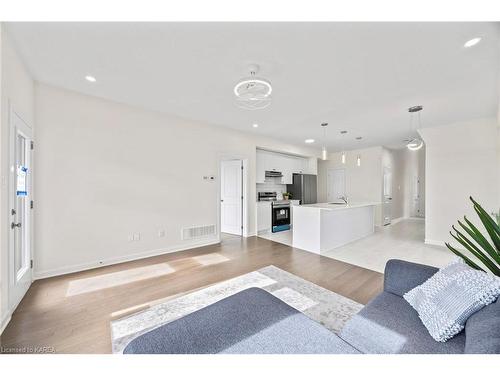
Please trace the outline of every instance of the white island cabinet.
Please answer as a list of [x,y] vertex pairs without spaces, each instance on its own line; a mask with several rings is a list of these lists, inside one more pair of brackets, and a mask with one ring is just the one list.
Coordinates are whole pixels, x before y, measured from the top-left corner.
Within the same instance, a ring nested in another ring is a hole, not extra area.
[[324,203],[293,206],[293,247],[319,254],[323,251],[333,249],[374,233],[374,216],[375,206],[379,203],[363,203],[344,205],[340,205]]

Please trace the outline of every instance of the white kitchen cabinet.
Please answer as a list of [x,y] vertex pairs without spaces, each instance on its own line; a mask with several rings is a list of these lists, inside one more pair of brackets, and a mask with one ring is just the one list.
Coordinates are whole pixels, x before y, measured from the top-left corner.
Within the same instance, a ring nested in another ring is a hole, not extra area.
[[311,174],[317,174],[317,162],[316,158],[308,158],[296,156],[261,150],[257,150],[256,163],[256,183],[262,183],[266,182],[265,175],[265,171],[275,171],[282,172],[283,176],[280,182],[275,183],[292,184],[292,176],[294,173]]
[[257,231],[262,232],[271,231],[272,224],[271,207],[271,201],[261,201],[257,203]]
[[306,159],[306,167],[308,172],[306,173],[310,174],[317,175],[317,165],[318,163],[317,158],[313,157],[314,158],[310,158]]
[[266,161],[267,155],[263,152],[257,149],[256,156],[256,182],[259,183],[264,183],[265,181],[265,171],[267,160]]
[[281,164],[283,167],[282,171],[283,175],[282,179],[284,184],[292,184],[292,174],[296,172],[294,172],[295,166],[295,161],[293,157],[287,155],[283,155]]

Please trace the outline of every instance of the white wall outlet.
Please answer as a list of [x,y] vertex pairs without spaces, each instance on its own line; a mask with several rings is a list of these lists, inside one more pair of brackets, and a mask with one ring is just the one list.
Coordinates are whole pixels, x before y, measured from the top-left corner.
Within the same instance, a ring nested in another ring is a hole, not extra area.
[[141,235],[138,231],[138,233],[134,233],[133,236],[133,240],[135,241],[139,241],[141,239]]
[[164,229],[160,229],[159,231],[158,229],[158,237],[165,237],[166,234]]

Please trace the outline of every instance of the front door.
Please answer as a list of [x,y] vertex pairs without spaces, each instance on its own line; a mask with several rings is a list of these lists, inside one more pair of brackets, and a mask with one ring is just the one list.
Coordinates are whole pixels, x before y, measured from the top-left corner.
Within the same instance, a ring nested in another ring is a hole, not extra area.
[[388,225],[391,223],[392,209],[392,171],[389,167],[385,167],[383,173],[383,199],[382,216],[383,214],[382,221],[383,225]]
[[10,114],[10,144],[9,207],[9,229],[10,233],[9,240],[9,307],[11,311],[16,308],[31,284],[32,280],[31,226],[32,168],[32,129],[11,109]]
[[221,232],[238,235],[242,235],[242,204],[243,200],[242,185],[242,160],[221,161]]

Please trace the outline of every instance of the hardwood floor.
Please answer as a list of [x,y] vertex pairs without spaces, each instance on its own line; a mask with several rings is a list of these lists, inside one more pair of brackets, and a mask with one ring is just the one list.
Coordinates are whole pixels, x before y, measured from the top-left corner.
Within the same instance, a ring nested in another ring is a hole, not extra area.
[[[382,290],[383,274],[303,251],[258,237],[243,238],[225,235],[221,244],[168,254],[77,273],[35,281],[14,314],[0,339],[3,348],[21,348],[50,347],[57,353],[111,353],[110,321],[117,318],[145,308],[159,301],[268,266],[273,265],[342,295],[364,304]],[[148,266],[156,265],[165,263],[174,271],[148,277]],[[192,259],[206,254],[215,255]],[[133,281],[127,283],[127,276]]]

